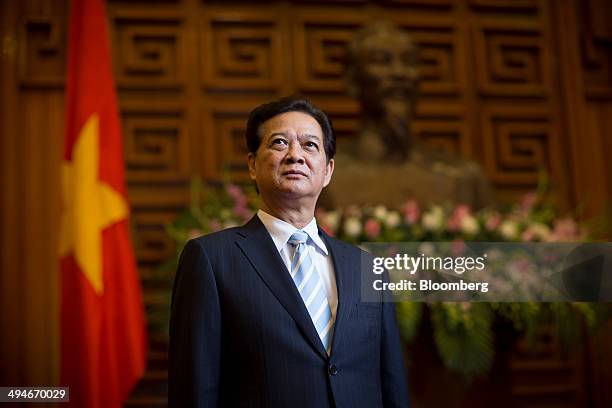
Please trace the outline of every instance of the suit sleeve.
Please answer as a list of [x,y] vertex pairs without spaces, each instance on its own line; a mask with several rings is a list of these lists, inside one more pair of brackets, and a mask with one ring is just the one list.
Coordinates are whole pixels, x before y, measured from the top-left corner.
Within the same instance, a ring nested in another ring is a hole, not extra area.
[[[396,318],[395,305],[391,298],[393,296],[384,291],[382,309],[382,333],[381,356],[381,381],[384,407],[397,407],[405,408],[410,406],[407,383],[407,376],[405,370],[402,347]],[[384,272],[383,279],[388,282],[389,280],[388,273]]]
[[210,261],[204,249],[197,240],[192,240],[187,243],[181,255],[173,289],[169,333],[169,380],[168,397],[169,407],[218,407],[221,343],[221,319],[219,299],[215,278]]

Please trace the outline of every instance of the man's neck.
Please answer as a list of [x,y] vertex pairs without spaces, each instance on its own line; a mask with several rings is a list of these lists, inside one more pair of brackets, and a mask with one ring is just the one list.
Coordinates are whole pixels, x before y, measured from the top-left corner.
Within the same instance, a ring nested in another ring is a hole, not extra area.
[[262,197],[260,209],[267,213],[290,224],[299,229],[303,228],[311,222],[314,216],[314,206],[310,207],[285,205],[275,205],[275,203],[266,203],[266,200]]

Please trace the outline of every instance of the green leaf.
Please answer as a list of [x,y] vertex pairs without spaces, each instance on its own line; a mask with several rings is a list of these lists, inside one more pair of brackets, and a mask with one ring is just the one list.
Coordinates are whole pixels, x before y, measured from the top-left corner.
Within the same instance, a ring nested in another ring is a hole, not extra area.
[[471,303],[469,313],[463,313],[461,303],[445,304],[441,303],[433,306],[431,315],[435,341],[442,360],[449,369],[462,374],[469,379],[478,376],[483,376],[488,372],[492,365],[494,354],[492,323],[493,315],[489,306],[483,303]]

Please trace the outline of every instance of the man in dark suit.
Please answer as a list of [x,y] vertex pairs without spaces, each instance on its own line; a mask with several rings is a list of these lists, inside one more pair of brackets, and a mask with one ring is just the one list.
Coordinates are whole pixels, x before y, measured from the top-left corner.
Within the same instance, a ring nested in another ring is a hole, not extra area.
[[335,137],[328,117],[305,99],[285,98],[259,107],[251,112],[246,130],[249,172],[260,193],[261,209],[247,224],[189,241],[183,251],[174,285],[170,329],[169,403],[171,407],[405,407],[409,405],[405,373],[393,302],[364,303],[360,301],[361,262],[372,260],[358,248],[333,239],[318,228],[314,216],[315,205],[322,189],[329,184],[334,169]]

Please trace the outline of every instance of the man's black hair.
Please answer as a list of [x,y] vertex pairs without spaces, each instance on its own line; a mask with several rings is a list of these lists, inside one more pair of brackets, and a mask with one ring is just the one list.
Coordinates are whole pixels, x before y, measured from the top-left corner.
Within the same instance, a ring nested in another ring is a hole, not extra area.
[[336,144],[334,131],[330,119],[323,111],[316,107],[306,98],[299,96],[283,97],[279,100],[260,105],[253,110],[250,114],[247,122],[246,133],[246,141],[249,152],[255,154],[260,146],[261,138],[259,134],[259,129],[262,124],[268,120],[278,115],[289,112],[301,112],[307,114],[315,119],[320,126],[323,132],[323,143],[327,161],[334,157],[336,150]]

